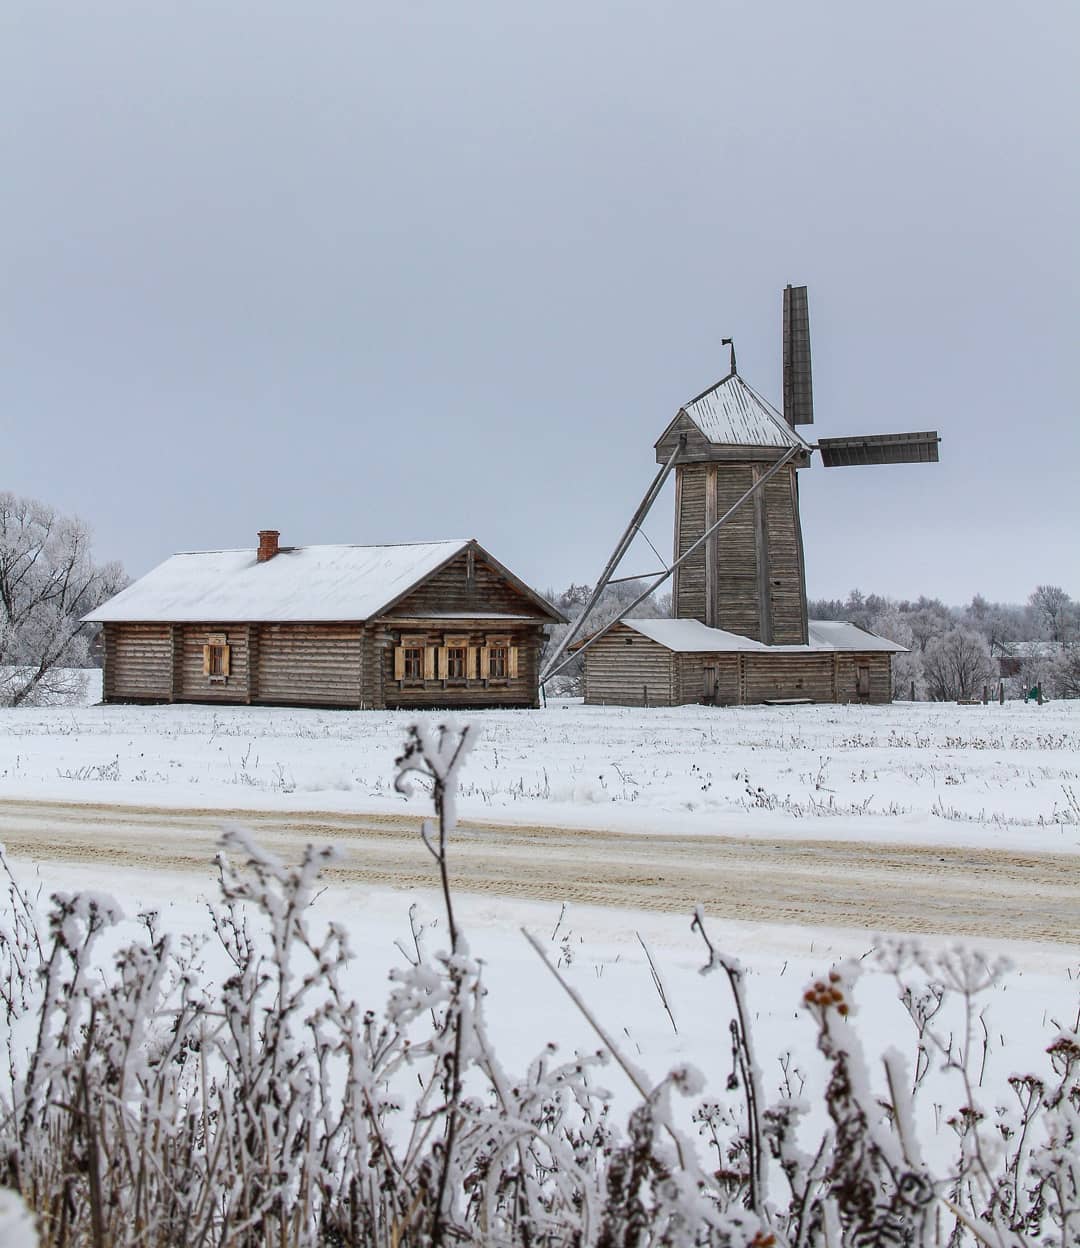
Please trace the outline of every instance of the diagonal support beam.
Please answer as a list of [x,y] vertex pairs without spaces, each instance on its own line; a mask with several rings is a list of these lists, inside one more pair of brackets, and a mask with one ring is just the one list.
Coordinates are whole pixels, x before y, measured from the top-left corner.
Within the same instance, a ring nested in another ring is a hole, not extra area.
[[[641,594],[606,625],[591,637],[571,656],[555,666],[559,656],[567,646],[563,645],[546,667],[541,676],[542,683],[565,668],[572,660],[598,641],[672,576],[675,570],[698,549],[776,474],[799,453],[805,451],[805,447],[797,442],[764,473],[760,476],[746,492],[721,516],[680,556]],[[580,629],[592,605],[591,599],[590,604],[577,622],[575,633]]]
[[610,581],[671,472],[685,449],[685,435],[681,435],[673,453],[659,471],[639,504],[591,594],[582,614],[570,627],[538,678],[541,685],[550,677],[555,665],[578,634]]

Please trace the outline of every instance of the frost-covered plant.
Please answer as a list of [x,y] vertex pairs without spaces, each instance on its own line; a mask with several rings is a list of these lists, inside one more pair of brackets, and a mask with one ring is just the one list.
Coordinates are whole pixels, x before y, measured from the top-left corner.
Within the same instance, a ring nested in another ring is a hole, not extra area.
[[[54,894],[46,919],[9,872],[0,938],[0,1009],[6,1025],[6,1082],[0,1094],[0,1210],[23,1235],[29,1223],[3,1189],[14,1189],[38,1220],[41,1244],[53,1248],[330,1248],[504,1245],[525,1248],[725,1248],[1078,1247],[1080,1243],[1080,1021],[1058,1029],[1040,1069],[1014,1075],[1000,1092],[984,1087],[987,1035],[979,999],[1004,969],[959,949],[932,959],[910,945],[891,944],[880,957],[913,1021],[913,1065],[896,1049],[881,1055],[877,1090],[860,1046],[856,1005],[857,966],[841,966],[806,988],[801,1005],[813,1023],[827,1078],[768,1102],[757,1066],[742,969],[714,946],[700,912],[693,921],[706,946],[705,971],[723,972],[731,1069],[725,1088],[709,1090],[696,1070],[681,1064],[655,1084],[625,1055],[539,940],[531,945],[599,1036],[601,1051],[564,1058],[550,1042],[518,1073],[502,1067],[487,1029],[484,979],[453,907],[452,855],[457,785],[474,733],[449,723],[410,728],[395,784],[425,786],[436,810],[421,832],[444,891],[447,947],[429,952],[430,936],[410,915],[414,947],[380,1011],[363,1008],[346,991],[351,952],[343,929],[315,917],[320,878],[334,851],[309,847],[296,865],[268,855],[241,829],[224,837],[210,926],[229,967],[221,983],[206,978],[200,944],[162,932],[154,914],[141,915],[138,938],[117,942],[118,905],[102,894]],[[943,1174],[926,1164],[917,1104],[932,1065],[957,1081],[955,1159]],[[600,1078],[626,1078],[637,1102],[619,1124]],[[679,1115],[674,1097],[696,1099],[697,1108]],[[705,1147],[685,1134],[696,1123]]]

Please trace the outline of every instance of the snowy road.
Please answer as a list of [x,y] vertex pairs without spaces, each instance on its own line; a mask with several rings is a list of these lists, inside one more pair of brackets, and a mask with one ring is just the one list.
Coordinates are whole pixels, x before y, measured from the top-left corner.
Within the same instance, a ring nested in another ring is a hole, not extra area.
[[[456,888],[504,897],[687,913],[700,901],[711,915],[733,920],[1072,944],[1080,944],[1080,891],[1074,855],[893,844],[862,845],[839,841],[746,839],[703,835],[665,837],[483,821],[463,821],[451,853]],[[307,842],[334,842],[344,855],[328,874],[335,882],[407,889],[432,888],[436,882],[433,865],[417,835],[418,819],[412,816],[237,810],[180,809],[9,800],[0,802],[0,838],[14,862],[45,861],[101,866],[100,887],[108,890],[110,867],[135,867],[208,877],[221,826],[233,820],[252,829],[265,849],[295,859]]]

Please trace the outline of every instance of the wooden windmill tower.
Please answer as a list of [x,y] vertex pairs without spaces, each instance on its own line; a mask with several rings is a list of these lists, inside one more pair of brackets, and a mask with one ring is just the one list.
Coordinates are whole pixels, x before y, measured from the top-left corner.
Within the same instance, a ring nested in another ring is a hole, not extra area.
[[732,344],[730,372],[720,381],[682,406],[654,446],[661,468],[620,539],[584,611],[543,670],[541,682],[566,666],[562,655],[582,630],[672,471],[676,482],[674,555],[672,561],[618,617],[575,649],[582,653],[670,578],[674,577],[674,615],[768,645],[783,646],[808,644],[807,606],[797,471],[808,466],[815,450],[826,468],[862,465],[937,462],[939,437],[935,431],[806,440],[798,427],[814,424],[807,289],[788,285],[783,294],[783,413],[776,410],[738,374]]
[[[656,443],[657,460],[664,465],[683,441],[675,470],[674,613],[769,644],[807,644],[807,607],[797,471],[809,466],[812,451],[819,450],[824,467],[937,461],[939,439],[936,432],[821,439],[813,445],[796,428],[814,423],[807,289],[788,286],[783,293],[783,414],[777,411],[737,373],[733,346],[729,375],[683,406]],[[714,523],[749,492],[750,496],[721,527]],[[705,532],[712,530],[708,539],[680,562]]]

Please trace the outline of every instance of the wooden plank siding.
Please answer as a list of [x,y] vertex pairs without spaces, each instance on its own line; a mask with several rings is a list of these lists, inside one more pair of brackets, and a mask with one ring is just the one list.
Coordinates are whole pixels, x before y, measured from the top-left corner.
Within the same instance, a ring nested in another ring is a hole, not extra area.
[[771,644],[807,644],[807,629],[801,529],[798,508],[796,469],[788,465],[762,488],[767,565],[764,577],[768,596],[771,631],[769,638],[761,638]]
[[[762,641],[759,575],[757,556],[757,530],[754,501],[750,500],[737,509],[729,520],[718,529],[713,539],[717,543],[716,627]],[[716,515],[721,517],[752,486],[756,471],[750,464],[723,464],[718,466],[716,477]]]
[[103,701],[131,700],[167,701],[172,699],[173,681],[173,628],[168,624],[119,624],[107,623],[103,625],[104,643]]
[[[493,568],[478,556],[470,558],[472,551],[464,551],[393,606],[387,614],[394,617],[430,615],[435,612],[494,612],[542,618],[536,604],[510,584]],[[473,574],[469,577],[470,562]]]
[[591,705],[668,706],[678,703],[675,685],[675,655],[664,647],[639,634],[614,630],[585,652],[585,702]]
[[[705,530],[706,514],[706,484],[711,466],[704,464],[676,466],[676,525],[675,548],[676,558],[684,555]],[[674,586],[675,615],[680,618],[692,618],[706,622],[706,554],[704,544],[676,570]]]
[[[806,644],[807,638],[804,567],[796,469],[793,463],[783,469],[731,515],[710,539],[674,572],[675,617],[692,619],[770,644]],[[710,462],[698,461],[675,466],[676,483],[674,557],[684,555],[716,519],[726,514],[765,472],[769,466],[744,455],[743,462],[717,458]]]

